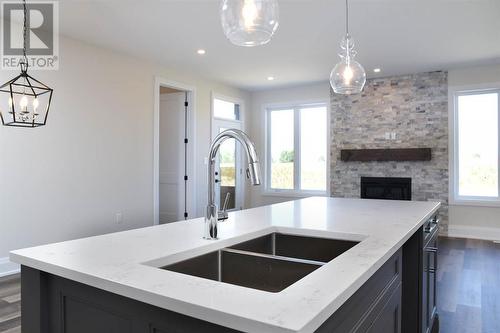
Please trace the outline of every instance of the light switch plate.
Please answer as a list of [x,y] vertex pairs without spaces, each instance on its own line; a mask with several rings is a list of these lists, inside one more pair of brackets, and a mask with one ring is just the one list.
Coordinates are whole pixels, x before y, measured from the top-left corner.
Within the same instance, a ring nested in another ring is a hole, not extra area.
[[123,221],[123,214],[121,212],[117,212],[115,216],[115,221],[117,224],[121,224]]

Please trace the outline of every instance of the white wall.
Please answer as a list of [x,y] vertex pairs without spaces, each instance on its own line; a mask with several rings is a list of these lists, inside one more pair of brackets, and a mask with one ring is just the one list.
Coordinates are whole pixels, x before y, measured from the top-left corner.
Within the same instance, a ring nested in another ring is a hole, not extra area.
[[448,83],[450,87],[479,84],[496,83],[500,82],[500,63],[495,65],[484,66],[474,67],[470,67],[450,70],[448,73]]
[[[249,101],[249,93],[188,74],[180,67],[176,71],[66,38],[60,38],[60,67],[58,71],[33,72],[34,76],[55,89],[47,126],[38,129],[0,128],[0,258],[8,256],[9,250],[121,230],[153,225],[153,92],[155,75],[196,87],[196,134],[198,202],[201,207],[206,200],[206,174],[203,158],[207,153],[210,135],[210,98],[212,90]],[[18,73],[0,71],[0,82],[6,81]],[[114,221],[116,212],[123,212],[123,223],[119,225]]]
[[[265,170],[264,160],[265,148],[265,118],[264,114],[266,105],[289,103],[302,103],[324,101],[329,105],[330,97],[330,85],[327,81],[319,83],[311,84],[282,89],[260,91],[252,93],[251,98],[251,110],[248,118],[250,125],[250,136],[254,141],[262,163],[262,171]],[[297,196],[287,196],[263,195],[263,186],[249,187],[250,195],[246,195],[250,200],[249,206],[255,207],[297,199]]]
[[[496,207],[486,207],[455,205],[450,205],[449,210],[449,226],[448,235],[452,236],[500,240],[500,208]],[[448,78],[449,86],[450,91],[468,88],[475,85],[500,87],[500,65],[491,65],[489,66],[473,67],[469,68],[450,70]],[[449,103],[451,106],[453,102],[450,97]]]

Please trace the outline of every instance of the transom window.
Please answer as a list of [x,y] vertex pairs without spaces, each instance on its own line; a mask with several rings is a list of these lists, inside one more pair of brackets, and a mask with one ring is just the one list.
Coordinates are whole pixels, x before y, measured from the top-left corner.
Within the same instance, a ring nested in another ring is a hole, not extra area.
[[499,118],[500,90],[482,90],[480,91],[466,91],[456,93],[454,97],[454,145],[453,149],[454,157],[453,176],[453,194],[455,202],[476,203],[500,203],[499,171]]
[[266,190],[272,192],[309,192],[325,194],[327,190],[327,111],[326,104],[311,104],[280,108],[267,108],[267,141]]
[[231,102],[216,98],[213,98],[213,116],[216,118],[231,120],[240,120],[240,104]]

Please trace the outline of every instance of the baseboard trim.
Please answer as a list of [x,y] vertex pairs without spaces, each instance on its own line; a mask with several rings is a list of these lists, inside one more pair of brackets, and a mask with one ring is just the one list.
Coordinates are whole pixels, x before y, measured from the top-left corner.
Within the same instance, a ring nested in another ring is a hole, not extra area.
[[5,258],[0,258],[0,277],[8,276],[9,275],[16,274],[20,272],[20,266],[17,264],[10,262],[9,258],[7,257],[3,257]]
[[449,225],[447,233],[444,234],[449,237],[464,238],[476,239],[494,241],[500,241],[500,228],[495,228],[475,226],[459,225]]

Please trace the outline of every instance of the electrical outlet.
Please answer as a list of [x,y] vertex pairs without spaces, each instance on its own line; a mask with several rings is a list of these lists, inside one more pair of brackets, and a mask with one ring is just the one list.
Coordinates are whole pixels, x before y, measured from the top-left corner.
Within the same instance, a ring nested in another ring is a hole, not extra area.
[[391,135],[391,140],[396,140],[397,136],[396,132],[392,132]]
[[116,224],[122,224],[123,220],[123,214],[121,212],[117,212],[115,215],[115,220]]
[[389,132],[385,132],[385,138],[386,140],[390,140],[391,138],[391,133]]

